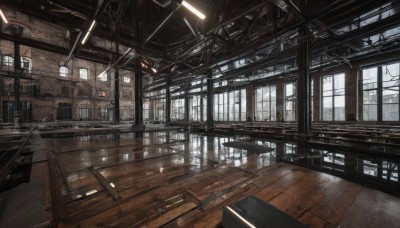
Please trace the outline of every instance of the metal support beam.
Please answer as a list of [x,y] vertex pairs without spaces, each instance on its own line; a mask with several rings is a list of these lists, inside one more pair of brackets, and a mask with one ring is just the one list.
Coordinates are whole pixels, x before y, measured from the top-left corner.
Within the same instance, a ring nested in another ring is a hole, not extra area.
[[114,69],[114,77],[115,75],[114,84],[114,121],[113,120],[114,125],[118,125],[120,122],[120,93],[119,74],[119,69],[120,68],[116,67]]
[[71,59],[73,59],[75,57],[75,53],[79,52],[79,50],[82,46],[81,41],[82,36],[91,31],[89,31],[89,29],[91,25],[92,22],[96,21],[111,1],[112,0],[99,0],[98,3],[96,10],[91,20],[87,20],[85,25],[84,27],[79,33],[75,41],[67,58],[64,64],[65,65],[67,65]]
[[168,126],[170,122],[171,112],[171,105],[170,88],[170,82],[168,79],[166,87],[166,113],[165,111],[166,115],[166,122]]
[[298,131],[299,135],[307,136],[310,132],[311,128],[311,92],[310,94],[311,82],[309,69],[310,61],[310,48],[311,44],[310,39],[310,32],[307,27],[303,27],[299,29],[299,34],[298,59],[298,70],[299,76],[297,84],[297,89],[298,111]]
[[188,122],[190,118],[189,114],[190,110],[189,103],[188,90],[185,90],[184,99],[184,108],[185,112],[184,117],[185,121]]
[[142,83],[142,76],[143,78],[141,63],[141,57],[138,57],[135,61],[135,125],[142,125],[143,123],[143,102]]
[[14,76],[15,74],[14,81],[14,94],[15,98],[14,107],[14,118],[19,118],[20,110],[21,112],[20,99],[20,75],[19,71],[21,70],[21,64],[20,49],[20,45],[18,42],[14,42]]
[[210,68],[207,73],[207,126],[206,130],[209,132],[212,131],[213,127],[213,88],[212,75],[212,71]]
[[[120,122],[120,87],[119,78],[120,80],[119,73],[119,69],[118,67],[114,67],[114,122],[113,120],[114,125],[118,125]],[[118,54],[114,57],[118,58],[119,46],[119,45],[120,44],[116,43],[116,52]]]

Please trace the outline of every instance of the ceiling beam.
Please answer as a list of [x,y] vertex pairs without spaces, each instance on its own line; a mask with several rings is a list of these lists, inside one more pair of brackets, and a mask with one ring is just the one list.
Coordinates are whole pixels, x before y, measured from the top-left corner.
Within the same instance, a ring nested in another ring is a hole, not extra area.
[[86,21],[86,25],[84,27],[79,33],[74,43],[73,47],[72,47],[68,56],[64,64],[64,65],[68,65],[69,61],[74,58],[76,52],[80,52],[79,51],[83,44],[81,42],[81,38],[84,33],[87,36],[91,35],[89,33],[91,32],[90,29],[95,29],[91,27],[95,25],[96,21],[106,8],[110,2],[112,0],[99,0],[97,7],[94,14],[91,18],[91,19]]

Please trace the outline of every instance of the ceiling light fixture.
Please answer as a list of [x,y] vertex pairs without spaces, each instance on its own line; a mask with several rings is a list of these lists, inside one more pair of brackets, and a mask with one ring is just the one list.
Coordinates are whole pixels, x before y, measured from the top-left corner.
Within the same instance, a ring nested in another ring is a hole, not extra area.
[[86,41],[88,38],[96,23],[96,22],[94,19],[93,22],[92,22],[90,27],[86,34],[81,43],[82,43],[82,45],[86,43]]
[[157,73],[157,70],[153,67],[150,69],[155,73]]
[[6,18],[1,9],[0,10],[0,15],[3,20],[7,25],[8,23],[8,22]]
[[207,17],[206,16],[190,4],[186,1],[182,1],[182,5],[193,13],[201,19],[203,20]]
[[103,77],[103,74],[104,76],[107,72],[107,70],[103,71],[100,75],[97,76],[99,77]]

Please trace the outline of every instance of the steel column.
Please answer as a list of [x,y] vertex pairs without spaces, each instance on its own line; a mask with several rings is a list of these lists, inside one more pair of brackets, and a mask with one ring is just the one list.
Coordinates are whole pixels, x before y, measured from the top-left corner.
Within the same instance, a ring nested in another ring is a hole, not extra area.
[[115,75],[114,84],[114,121],[114,125],[118,125],[120,122],[120,93],[119,74],[119,69],[120,68],[116,67],[114,69],[114,77]]
[[311,106],[310,108],[311,100],[311,92],[310,94],[311,83],[309,70],[310,58],[310,33],[307,27],[303,27],[299,29],[299,38],[298,57],[298,68],[299,76],[297,84],[297,89],[298,111],[298,133],[304,136],[308,135],[310,133],[311,125]]
[[170,88],[170,82],[168,79],[166,86],[166,112],[165,110],[166,116],[166,122],[168,126],[170,122],[171,110],[171,105]]
[[135,61],[135,125],[142,125],[143,123],[143,102],[142,83],[142,78],[143,76],[141,62],[141,57],[138,57]]
[[18,42],[14,42],[14,94],[15,98],[14,105],[14,118],[19,118],[20,113],[21,109],[20,100],[20,76],[21,64],[20,49],[20,45]]
[[212,75],[212,71],[210,68],[207,73],[207,126],[206,130],[208,131],[212,131],[213,127],[213,88]]

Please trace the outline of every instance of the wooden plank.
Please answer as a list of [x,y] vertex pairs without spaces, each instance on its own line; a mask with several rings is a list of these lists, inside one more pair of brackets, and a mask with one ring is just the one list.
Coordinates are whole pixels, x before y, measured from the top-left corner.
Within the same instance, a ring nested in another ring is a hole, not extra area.
[[161,215],[148,223],[145,224],[141,227],[159,227],[167,223],[177,217],[187,212],[188,211],[197,207],[193,202],[188,202],[172,210],[166,212],[166,213]]
[[36,163],[32,165],[31,173],[30,182],[41,182],[44,184],[43,201],[43,205],[45,210],[47,214],[48,221],[54,221],[53,205],[51,189],[51,179],[49,171],[49,166],[47,161],[43,161],[45,162]]
[[331,185],[337,178],[326,174],[315,172],[313,172],[308,175],[304,177],[299,181],[270,201],[270,203],[291,216],[297,218],[301,215],[313,205],[320,200],[320,199]]
[[105,189],[107,189],[108,193],[113,197],[114,201],[116,201],[120,199],[121,198],[118,193],[114,185],[114,187],[105,179],[103,175],[96,170],[93,166],[92,166],[88,168],[90,171],[96,178]]
[[255,194],[257,197],[265,201],[269,201],[271,200],[284,191],[288,189],[294,184],[299,181],[305,176],[310,174],[310,171],[306,171],[302,169],[295,169],[291,172],[286,173],[283,177],[279,178],[271,178],[276,181],[275,182],[263,188]]
[[317,228],[327,228],[325,227],[332,225],[327,222],[327,221],[320,218],[314,215],[308,211],[306,211],[298,220],[306,225],[310,227]]
[[339,225],[343,227],[355,228],[362,227],[398,227],[400,224],[400,199],[386,194],[379,191],[365,188],[360,193],[344,217],[340,222]]
[[336,181],[332,182],[331,187],[327,189],[321,199],[317,202],[310,208],[310,212],[319,217],[327,221],[332,224],[337,224],[343,217],[346,213],[349,208],[356,198],[362,188],[361,186],[339,178],[338,177]]

